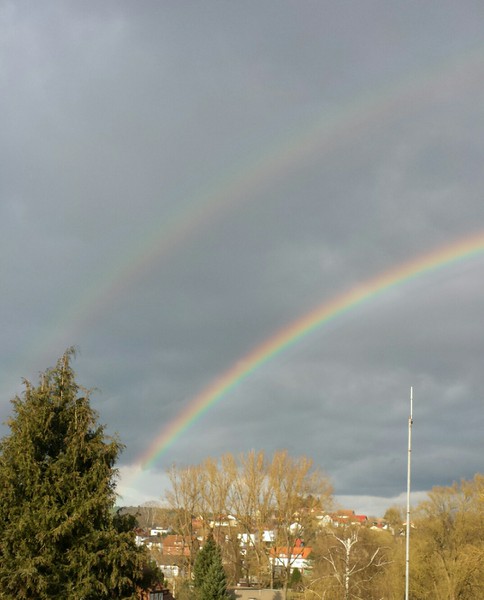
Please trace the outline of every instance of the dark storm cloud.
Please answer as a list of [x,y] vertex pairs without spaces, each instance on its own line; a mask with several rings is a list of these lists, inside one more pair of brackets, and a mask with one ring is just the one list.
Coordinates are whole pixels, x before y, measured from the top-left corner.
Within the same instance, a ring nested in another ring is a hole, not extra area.
[[[127,497],[137,502],[162,494],[166,465],[257,448],[309,455],[332,478],[337,494],[360,509],[398,501],[405,486],[409,387],[415,388],[415,493],[482,471],[483,317],[482,256],[468,259],[392,289],[326,324],[258,369],[227,394],[166,450],[148,474],[136,474],[136,460],[195,396],[264,341],[312,309],[384,271],[483,229],[483,112],[482,7],[476,2],[431,2],[398,6],[385,2],[209,3],[89,2],[3,3],[1,17],[2,61],[0,65],[2,129],[0,144],[0,214],[2,294],[2,418],[6,418],[22,375],[33,379],[72,343],[81,348],[75,365],[82,384],[99,388],[92,399],[111,431],[118,431],[127,447],[121,463]],[[174,233],[177,219],[191,224],[164,252],[155,250]]]

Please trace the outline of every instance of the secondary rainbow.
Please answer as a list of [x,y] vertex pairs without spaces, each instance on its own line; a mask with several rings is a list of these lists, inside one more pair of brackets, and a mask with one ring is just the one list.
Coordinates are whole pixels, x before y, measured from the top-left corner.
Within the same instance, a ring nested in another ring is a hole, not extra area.
[[[258,198],[255,192],[267,184],[285,177],[289,170],[326,151],[330,151],[353,140],[376,124],[380,126],[402,112],[413,112],[432,98],[438,98],[449,89],[462,89],[471,86],[477,80],[483,61],[484,47],[480,45],[461,53],[453,55],[440,64],[430,64],[420,70],[410,69],[386,85],[379,84],[366,93],[360,92],[330,111],[326,107],[292,125],[273,141],[261,140],[253,154],[237,161],[229,168],[225,167],[214,180],[172,200],[173,212],[153,218],[142,238],[136,237],[111,264],[106,265],[90,278],[89,282],[78,290],[75,299],[62,315],[56,314],[51,323],[46,323],[45,333],[36,340],[30,340],[26,354],[44,362],[59,355],[78,337],[78,333],[90,326],[106,310],[115,305],[119,297],[163,258],[167,257],[205,227],[211,227],[227,211]],[[22,364],[31,362],[23,359]]]
[[389,289],[409,282],[414,279],[437,269],[446,267],[484,253],[484,232],[480,232],[455,243],[438,248],[432,252],[403,263],[370,279],[359,285],[325,302],[273,335],[232,366],[209,386],[193,398],[174,420],[165,427],[146,451],[136,462],[144,469],[150,468],[179,437],[207,411],[213,407],[231,390],[264,364],[309,334],[325,324],[364,303],[382,294]]

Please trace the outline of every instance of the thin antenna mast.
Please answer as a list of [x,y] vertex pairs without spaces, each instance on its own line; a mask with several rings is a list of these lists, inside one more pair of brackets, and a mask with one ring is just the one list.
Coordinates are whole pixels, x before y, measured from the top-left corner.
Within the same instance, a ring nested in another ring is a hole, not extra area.
[[413,413],[413,386],[410,389],[410,414],[408,422],[408,454],[407,477],[407,496],[406,519],[406,558],[405,581],[405,600],[409,600],[409,562],[410,540],[410,499],[411,477],[411,441],[412,435]]

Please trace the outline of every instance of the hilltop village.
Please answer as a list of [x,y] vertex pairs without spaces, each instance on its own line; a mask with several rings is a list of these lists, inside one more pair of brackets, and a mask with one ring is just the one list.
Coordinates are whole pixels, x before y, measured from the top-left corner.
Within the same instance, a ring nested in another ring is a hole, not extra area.
[[207,571],[204,554],[210,552],[217,557],[218,575],[211,574],[210,585],[219,586],[223,580],[227,589],[240,591],[244,588],[266,590],[284,590],[284,599],[289,592],[295,594],[322,577],[333,585],[341,585],[344,570],[351,562],[353,573],[351,586],[359,586],[361,577],[370,577],[376,583],[391,562],[390,549],[398,544],[404,530],[402,511],[396,508],[388,510],[383,519],[336,508],[331,483],[327,475],[306,456],[293,457],[284,449],[269,455],[261,450],[252,450],[244,454],[227,453],[218,458],[207,458],[199,464],[184,466],[173,465],[167,472],[170,484],[165,493],[163,508],[157,505],[124,509],[137,519],[136,544],[146,549],[178,600],[190,600],[192,591],[201,588],[199,562],[203,564],[202,573]]
[[[464,600],[481,600],[484,581],[484,476],[478,473],[471,479],[430,490],[426,499],[411,509],[411,520],[407,527],[402,507],[391,507],[379,518],[344,509],[328,508],[328,497],[296,493],[287,500],[294,488],[285,486],[281,489],[273,488],[270,498],[249,494],[243,498],[246,509],[254,502],[255,510],[223,511],[192,512],[186,503],[182,506],[166,508],[151,506],[123,510],[137,516],[136,544],[146,549],[163,576],[165,588],[178,600],[212,597],[200,595],[200,564],[204,565],[208,548],[216,548],[217,570],[210,571],[210,585],[222,585],[227,594],[213,597],[237,600],[305,600],[312,598],[343,600],[354,598],[369,600],[399,600],[403,597],[406,568],[406,546],[410,540],[410,587],[412,600],[441,600],[445,598],[460,598]],[[176,493],[170,500],[181,499],[182,492],[199,489],[180,486],[179,478],[174,480]],[[216,495],[206,496],[216,504]],[[231,500],[240,500],[236,494]]]
[[[221,549],[229,584],[236,587],[283,584],[286,574],[290,576],[307,574],[313,567],[312,557],[313,549],[311,542],[317,542],[318,535],[329,532],[337,538],[338,533],[351,529],[356,540],[363,530],[383,534],[382,541],[386,535],[403,536],[405,524],[392,522],[387,519],[358,514],[351,510],[340,509],[333,512],[317,511],[305,512],[303,507],[284,528],[288,531],[280,532],[281,520],[274,514],[266,522],[247,532],[246,519],[230,514],[219,515],[211,518],[191,517],[187,523],[190,535],[179,534],[171,524],[179,520],[180,515],[176,515],[175,511],[154,506],[123,508],[123,512],[136,516],[139,526],[136,530],[136,543],[147,548],[151,556],[163,574],[165,582],[176,588],[177,579],[189,576],[190,564],[205,543],[208,535],[212,535]],[[250,555],[258,552],[267,558],[263,576],[250,568]],[[284,546],[280,545],[282,537],[291,544]],[[389,517],[399,517],[395,511],[389,511]],[[238,566],[233,563],[234,556],[239,558]],[[310,520],[313,527],[307,528]]]

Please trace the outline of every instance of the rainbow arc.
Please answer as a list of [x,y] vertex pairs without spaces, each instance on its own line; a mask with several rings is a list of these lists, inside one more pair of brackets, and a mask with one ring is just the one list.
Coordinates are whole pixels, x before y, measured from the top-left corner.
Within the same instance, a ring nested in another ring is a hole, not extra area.
[[305,337],[335,319],[363,304],[377,298],[389,290],[407,284],[411,281],[438,269],[442,269],[484,253],[484,231],[475,235],[445,246],[388,270],[323,303],[271,336],[265,341],[235,363],[186,404],[185,408],[162,430],[145,452],[136,462],[144,469],[152,467],[161,456],[198,420],[209,410],[213,409],[229,392],[262,366]]

